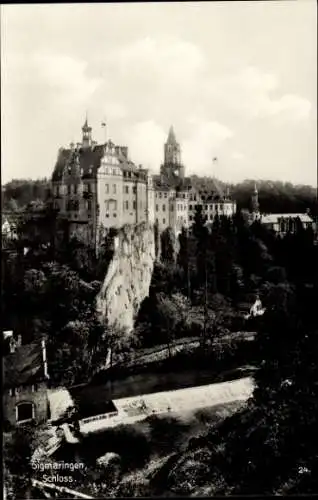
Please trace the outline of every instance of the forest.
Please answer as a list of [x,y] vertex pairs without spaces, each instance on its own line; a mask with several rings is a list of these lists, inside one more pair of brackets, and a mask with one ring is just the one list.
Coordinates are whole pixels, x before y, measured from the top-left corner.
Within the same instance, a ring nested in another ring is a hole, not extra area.
[[[305,213],[307,209],[315,218],[318,214],[317,197],[317,189],[311,186],[303,185],[295,185],[278,181],[262,180],[257,182],[261,210],[265,213]],[[13,211],[25,208],[29,203],[44,201],[48,199],[51,192],[50,183],[47,178],[37,180],[25,179],[14,179],[2,186],[2,210],[8,210]],[[254,180],[246,180],[236,184],[227,184],[221,181],[216,181],[224,191],[229,188],[232,198],[237,201],[238,210],[249,207],[251,193],[254,188]],[[193,186],[203,191],[211,189],[214,190],[214,179],[207,177],[199,177],[194,175],[190,177]]]
[[[74,239],[60,248],[44,247],[41,241],[30,242],[30,250],[25,256],[17,240],[15,251],[7,255],[3,262],[2,285],[2,312],[7,328],[23,334],[25,342],[43,334],[47,335],[49,364],[53,384],[74,384],[86,381],[94,375],[96,366],[103,364],[109,346],[122,363],[130,362],[137,350],[164,344],[171,347],[176,340],[196,336],[199,340],[199,363],[204,357],[214,364],[216,352],[211,343],[226,334],[249,328],[257,332],[252,353],[248,352],[244,362],[253,362],[259,368],[255,375],[256,387],[253,397],[244,409],[229,417],[205,434],[192,439],[186,452],[180,453],[174,465],[165,472],[166,494],[187,495],[312,493],[318,490],[317,449],[314,439],[318,396],[317,354],[318,350],[318,325],[316,307],[318,287],[318,249],[312,229],[303,229],[300,224],[295,234],[288,233],[282,239],[256,221],[250,226],[239,212],[231,218],[215,218],[212,228],[206,228],[204,214],[197,208],[192,231],[183,230],[177,241],[168,230],[161,237],[161,255],[155,265],[149,296],[142,305],[133,332],[128,335],[109,325],[101,325],[95,311],[94,300],[105,272],[105,265],[110,259],[106,245],[99,259],[94,258],[93,251]],[[264,315],[247,324],[242,311],[244,303],[250,303],[259,296],[266,310]],[[234,357],[238,355],[236,347],[230,344],[218,354],[220,370],[228,368],[230,350]],[[143,495],[152,494],[156,491],[145,489]]]

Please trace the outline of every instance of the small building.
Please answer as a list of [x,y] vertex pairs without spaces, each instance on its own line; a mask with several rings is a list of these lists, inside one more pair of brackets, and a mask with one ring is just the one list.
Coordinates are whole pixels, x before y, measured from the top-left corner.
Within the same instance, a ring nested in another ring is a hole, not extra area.
[[21,340],[15,341],[12,335],[9,341],[9,346],[10,352],[3,359],[3,419],[5,423],[14,426],[32,422],[41,423],[47,420],[49,411],[47,391],[48,387],[49,377],[47,369],[46,348],[44,340],[25,345],[21,345]]
[[262,215],[260,219],[261,223],[269,229],[274,231],[278,234],[283,235],[289,232],[293,233],[296,232],[297,228],[301,226],[305,229],[311,226],[314,230],[314,222],[312,218],[306,213],[287,213],[283,214],[274,214]]

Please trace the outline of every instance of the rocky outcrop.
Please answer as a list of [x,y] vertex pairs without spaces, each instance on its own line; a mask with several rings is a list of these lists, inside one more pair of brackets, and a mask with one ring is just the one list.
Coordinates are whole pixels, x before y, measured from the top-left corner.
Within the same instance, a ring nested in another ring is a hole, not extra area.
[[122,227],[114,237],[113,244],[114,250],[113,257],[110,263],[103,283],[100,291],[96,299],[96,305],[102,319],[112,325],[116,324],[120,327],[129,331],[133,328],[134,323],[134,319],[144,298],[148,296],[149,290],[155,259],[155,239],[153,226],[146,223],[142,223],[138,225],[127,225]]

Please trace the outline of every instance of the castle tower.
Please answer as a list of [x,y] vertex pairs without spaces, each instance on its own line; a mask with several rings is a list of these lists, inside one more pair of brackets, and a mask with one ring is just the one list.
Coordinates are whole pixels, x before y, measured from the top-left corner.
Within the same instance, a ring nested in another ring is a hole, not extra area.
[[84,124],[82,128],[82,146],[85,148],[90,147],[92,143],[92,126],[91,128],[88,124],[87,116]]
[[173,127],[171,125],[168,136],[167,141],[164,146],[164,163],[161,167],[161,174],[166,177],[170,178],[176,176],[180,178],[184,178],[184,168],[181,162],[181,150],[180,145],[177,141]]
[[253,218],[254,220],[259,217],[259,207],[258,192],[256,183],[254,183],[254,188],[253,192],[251,196],[251,212],[252,210]]

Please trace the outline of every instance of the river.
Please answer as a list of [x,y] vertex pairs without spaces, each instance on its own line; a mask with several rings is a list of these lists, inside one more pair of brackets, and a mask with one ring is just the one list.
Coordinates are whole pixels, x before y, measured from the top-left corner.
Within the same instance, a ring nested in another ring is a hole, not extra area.
[[220,382],[240,378],[251,374],[249,367],[238,368],[233,366],[231,370],[218,374],[211,369],[194,369],[174,372],[162,373],[145,373],[130,375],[123,379],[111,381],[96,385],[90,384],[81,385],[70,389],[70,393],[76,401],[78,398],[87,400],[87,405],[91,401],[117,399],[164,391],[174,390]]

